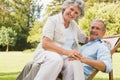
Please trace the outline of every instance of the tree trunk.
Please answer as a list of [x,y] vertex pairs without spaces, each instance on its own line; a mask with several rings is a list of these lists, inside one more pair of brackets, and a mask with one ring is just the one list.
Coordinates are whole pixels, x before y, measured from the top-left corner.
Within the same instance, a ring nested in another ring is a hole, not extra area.
[[8,52],[9,48],[9,44],[7,44],[6,52]]

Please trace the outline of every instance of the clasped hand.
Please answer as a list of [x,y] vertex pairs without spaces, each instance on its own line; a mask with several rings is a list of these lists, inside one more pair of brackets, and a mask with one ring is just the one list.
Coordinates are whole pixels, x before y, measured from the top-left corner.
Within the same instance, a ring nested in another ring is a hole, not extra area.
[[67,55],[70,61],[71,60],[81,60],[82,56],[83,57],[81,53],[79,52],[81,51],[75,50],[68,50],[67,53],[69,55]]

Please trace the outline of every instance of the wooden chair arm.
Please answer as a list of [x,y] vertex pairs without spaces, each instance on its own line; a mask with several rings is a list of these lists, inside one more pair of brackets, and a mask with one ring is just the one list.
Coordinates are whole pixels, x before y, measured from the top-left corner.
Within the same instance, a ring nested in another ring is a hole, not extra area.
[[110,38],[120,37],[120,34],[115,35],[107,36],[103,37],[103,39]]
[[95,69],[92,73],[92,75],[91,73],[87,80],[92,80],[99,71]]

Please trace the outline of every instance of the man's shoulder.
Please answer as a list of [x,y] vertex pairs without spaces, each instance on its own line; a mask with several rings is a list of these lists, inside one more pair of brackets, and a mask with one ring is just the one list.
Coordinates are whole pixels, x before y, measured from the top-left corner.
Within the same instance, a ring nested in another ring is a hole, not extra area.
[[97,47],[96,48],[100,49],[98,50],[103,49],[101,50],[107,49],[108,50],[109,49],[110,51],[110,47],[101,39],[97,39],[93,42],[96,44],[93,45]]
[[109,45],[104,42],[103,40],[99,45],[100,48],[102,49],[106,49],[110,50],[110,49]]

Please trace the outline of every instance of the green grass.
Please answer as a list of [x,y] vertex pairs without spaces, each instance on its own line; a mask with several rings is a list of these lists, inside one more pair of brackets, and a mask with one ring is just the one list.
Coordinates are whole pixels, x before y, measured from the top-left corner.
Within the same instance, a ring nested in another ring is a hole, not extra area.
[[[23,68],[26,63],[31,60],[32,60],[33,54],[27,54],[29,53],[25,54],[24,52],[24,54],[21,52],[10,52],[8,53],[0,52],[0,80],[15,80],[18,75]],[[120,80],[120,53],[116,53],[118,54],[114,54],[113,57],[113,66],[114,76],[114,80]],[[94,79],[95,80],[108,80],[108,74],[100,72],[99,72]]]
[[0,80],[15,80],[16,79],[16,75],[17,77],[19,73],[27,62],[31,60],[32,60],[32,54],[24,54],[20,52],[12,52],[6,53],[0,52]]

